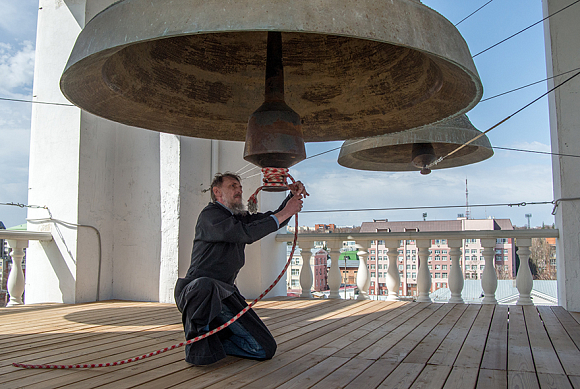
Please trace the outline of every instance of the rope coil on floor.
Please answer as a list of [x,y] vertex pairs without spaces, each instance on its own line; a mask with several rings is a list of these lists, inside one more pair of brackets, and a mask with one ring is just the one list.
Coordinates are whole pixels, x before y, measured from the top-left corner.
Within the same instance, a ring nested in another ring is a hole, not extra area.
[[[28,369],[77,369],[96,368],[117,366],[145,359],[190,344],[197,342],[218,332],[226,328],[236,321],[272,290],[284,275],[292,260],[297,243],[298,225],[298,218],[295,214],[295,229],[293,242],[291,251],[287,262],[283,269],[275,280],[259,297],[255,299],[227,322],[208,332],[187,341],[183,342],[139,356],[123,360],[113,362],[94,364],[72,364],[68,365],[48,364],[36,364],[12,363],[13,366]],[[285,178],[289,178],[295,184],[294,180],[288,173],[288,169],[270,168],[263,168],[264,176],[264,185],[258,188],[250,198],[253,199],[253,203],[257,208],[257,203],[256,196],[261,189],[265,187],[283,187],[289,189]]]

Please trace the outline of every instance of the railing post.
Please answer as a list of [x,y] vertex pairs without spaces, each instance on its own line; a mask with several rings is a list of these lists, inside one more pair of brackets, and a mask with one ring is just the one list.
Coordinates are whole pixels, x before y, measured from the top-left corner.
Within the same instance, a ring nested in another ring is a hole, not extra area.
[[9,307],[24,304],[23,299],[23,295],[25,287],[25,279],[22,267],[22,262],[24,255],[24,251],[23,249],[28,247],[28,240],[7,240],[7,242],[12,251],[10,255],[12,259],[12,265],[7,282],[7,289],[10,296],[10,299],[6,306]]
[[394,240],[385,240],[385,245],[388,250],[387,254],[389,261],[386,282],[388,290],[388,294],[387,301],[395,301],[399,300],[400,277],[399,274],[397,256],[398,258],[398,250],[400,246],[400,240]]
[[497,301],[495,297],[495,293],[497,288],[497,277],[494,265],[494,250],[496,243],[496,238],[486,238],[481,240],[481,245],[484,247],[483,254],[485,262],[485,266],[481,281],[483,292],[484,290],[484,297],[481,303],[484,304],[497,304]]
[[517,253],[519,257],[520,261],[516,278],[516,287],[519,292],[519,297],[515,305],[534,305],[530,295],[533,287],[533,280],[529,264],[530,249],[531,243],[531,238],[517,238],[516,244],[518,248]]
[[451,293],[451,297],[448,302],[451,303],[464,303],[462,296],[462,292],[464,284],[464,276],[459,262],[459,258],[461,255],[462,239],[448,239],[449,254],[451,261],[451,266],[448,283]]
[[311,260],[312,254],[311,249],[314,243],[313,241],[300,241],[299,244],[301,249],[302,265],[299,277],[301,289],[300,297],[309,298],[313,298],[311,291],[313,283],[313,276],[311,266]]
[[431,287],[431,274],[428,268],[429,247],[431,246],[431,240],[416,240],[417,245],[419,260],[419,266],[417,280],[417,292],[418,290],[417,302],[432,302],[429,296],[429,294]]
[[370,300],[368,293],[370,285],[370,274],[367,266],[367,262],[366,258],[368,254],[367,250],[369,246],[369,241],[361,241],[356,243],[356,248],[358,249],[357,254],[359,258],[359,265],[357,273],[356,282],[359,292],[357,300]]
[[341,241],[330,241],[328,246],[330,250],[331,263],[331,267],[329,271],[328,278],[328,284],[330,291],[329,298],[342,299],[339,293],[341,282],[341,276],[340,272],[339,263],[338,264],[340,253]]

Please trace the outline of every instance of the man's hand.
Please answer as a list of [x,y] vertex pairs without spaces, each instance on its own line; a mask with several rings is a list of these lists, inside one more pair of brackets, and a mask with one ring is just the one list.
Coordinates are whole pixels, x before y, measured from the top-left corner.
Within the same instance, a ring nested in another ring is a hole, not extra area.
[[302,197],[310,196],[306,190],[302,182],[300,181],[296,181],[295,183],[288,185],[289,188],[291,192],[294,196],[302,195]]
[[[275,215],[280,223],[285,221],[294,215],[298,213],[302,209],[303,205],[303,199],[302,201],[303,195],[301,194],[297,194],[292,197],[287,203],[285,207],[279,212]],[[302,191],[304,188],[302,185]]]

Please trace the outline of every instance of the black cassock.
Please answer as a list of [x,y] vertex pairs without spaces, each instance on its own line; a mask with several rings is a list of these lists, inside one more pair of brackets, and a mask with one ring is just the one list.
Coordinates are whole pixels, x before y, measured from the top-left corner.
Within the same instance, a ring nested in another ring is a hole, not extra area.
[[[277,230],[277,223],[271,216],[283,208],[292,195],[288,195],[277,211],[242,215],[234,215],[226,208],[218,203],[211,203],[203,209],[198,218],[193,246],[191,264],[185,278],[179,278],[175,287],[175,296],[177,307],[181,311],[186,340],[191,339],[223,324],[222,305],[235,314],[247,306],[246,301],[234,284],[237,275],[245,262],[244,250],[246,244],[252,243]],[[227,328],[217,333],[186,347],[186,361],[195,365],[205,365],[213,363],[225,357],[226,353],[222,345],[222,341],[233,334]],[[276,350],[275,340],[267,328],[254,311],[250,309],[236,322],[243,326],[261,346],[265,352],[265,359],[272,358]],[[287,225],[288,219],[279,226]]]

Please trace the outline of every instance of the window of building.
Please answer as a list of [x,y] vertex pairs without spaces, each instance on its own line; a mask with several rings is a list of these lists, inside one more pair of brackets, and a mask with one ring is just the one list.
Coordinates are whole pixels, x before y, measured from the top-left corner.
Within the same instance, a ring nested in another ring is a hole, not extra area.
[[505,254],[509,253],[508,252],[508,249],[504,249],[503,252]]
[[411,265],[407,264],[406,267],[407,270],[411,270]]
[[471,265],[471,270],[477,270],[477,265]]
[[448,277],[448,273],[442,273],[441,276],[441,278],[447,278]]
[[399,261],[403,261],[404,257],[403,259],[403,256],[399,256],[398,259]]
[[480,270],[484,270],[485,269],[485,265],[480,265]]
[[442,260],[445,261],[449,258],[446,256],[442,256]]
[[442,254],[447,254],[447,250],[442,250]]
[[506,261],[508,260],[508,256],[505,256],[503,257],[505,262]]
[[372,249],[370,250],[369,251],[370,254],[375,254],[375,250]]
[[482,256],[480,256],[480,260],[482,260],[482,261],[486,259]]
[[383,267],[383,265],[382,264],[378,264],[378,269],[382,269]]
[[416,270],[417,266],[416,268],[417,265],[413,264],[412,266],[412,270]]
[[430,263],[428,266],[429,271],[430,270],[432,270],[432,266]]
[[299,274],[299,269],[292,269],[291,271],[291,275],[294,276],[298,276]]
[[447,265],[445,264],[443,265],[442,266],[442,270],[447,270]]
[[405,265],[400,264],[399,266],[399,270],[403,270],[403,266]]
[[412,254],[416,254],[416,250],[412,250]]
[[371,272],[371,277],[376,277],[376,273],[375,272]]
[[371,281],[370,286],[374,286],[375,285],[375,281]]
[[412,260],[416,260],[416,255],[413,255],[412,258]]
[[406,254],[410,254],[410,250],[406,250]]
[[434,273],[434,278],[440,278],[440,273],[436,273],[438,272]]
[[428,261],[432,261],[432,257],[430,255],[428,258]]
[[496,254],[502,254],[502,249],[497,249],[495,250]]
[[411,258],[410,254],[409,256],[408,254],[406,257],[407,260],[410,260]]
[[435,266],[435,270],[441,270],[441,265],[437,264]]
[[291,281],[291,286],[294,287],[298,287],[299,285],[299,280],[294,279],[292,280]]
[[435,250],[435,254],[440,254],[440,250]]
[[442,260],[441,259],[441,257],[437,255],[436,257],[435,255],[435,260],[438,261]]
[[371,264],[370,266],[371,267],[369,268],[374,270],[375,268],[375,264]]
[[477,260],[477,256],[472,256],[472,260],[475,260],[473,261]]
[[375,259],[374,255],[373,257],[372,255],[369,259],[374,261]]
[[383,272],[379,272],[378,275],[379,273],[379,277],[383,277]]
[[378,245],[380,245],[384,246],[385,245],[385,241],[383,240],[379,240],[378,243]]
[[509,270],[509,266],[508,265],[504,265],[504,270],[507,271]]
[[416,278],[416,274],[414,271],[412,274],[412,278],[415,279]]

